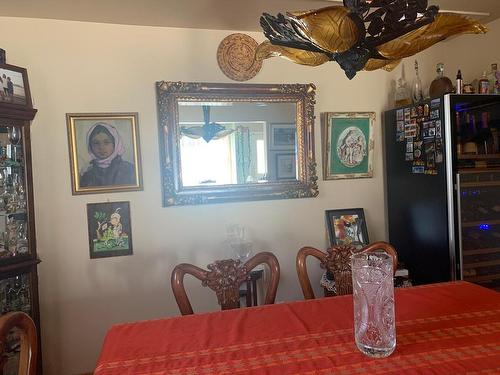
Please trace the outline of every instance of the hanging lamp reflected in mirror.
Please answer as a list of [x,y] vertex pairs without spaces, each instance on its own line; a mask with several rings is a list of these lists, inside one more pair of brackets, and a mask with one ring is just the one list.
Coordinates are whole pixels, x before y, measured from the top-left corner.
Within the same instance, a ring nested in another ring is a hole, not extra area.
[[281,56],[301,65],[317,66],[329,61],[336,61],[350,80],[361,70],[370,71],[380,69],[391,71],[406,57],[414,55],[451,36],[464,33],[483,34],[487,32],[487,27],[462,15],[451,13],[439,13],[439,6],[428,6],[428,0],[344,0],[343,6],[333,6],[305,12],[289,12],[275,16],[265,13],[261,16],[260,23],[265,35],[270,40],[260,44],[256,53],[256,59],[261,60],[276,56]]
[[214,122],[210,122],[210,105],[202,105],[204,122],[203,126],[182,126],[180,130],[181,134],[194,139],[203,138],[207,143],[214,139],[219,139],[224,137],[234,132],[234,129],[228,129],[223,125]]

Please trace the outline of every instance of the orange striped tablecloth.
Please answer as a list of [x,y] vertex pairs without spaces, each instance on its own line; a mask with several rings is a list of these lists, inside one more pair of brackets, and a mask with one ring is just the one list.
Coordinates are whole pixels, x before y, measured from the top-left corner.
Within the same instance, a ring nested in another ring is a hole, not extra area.
[[352,296],[346,296],[280,304],[118,325],[112,327],[107,334],[94,375],[227,374],[331,374],[340,375],[363,374],[500,374],[500,293],[465,282],[454,282],[396,290],[397,347],[393,355],[384,359],[372,359],[360,353],[354,344]]

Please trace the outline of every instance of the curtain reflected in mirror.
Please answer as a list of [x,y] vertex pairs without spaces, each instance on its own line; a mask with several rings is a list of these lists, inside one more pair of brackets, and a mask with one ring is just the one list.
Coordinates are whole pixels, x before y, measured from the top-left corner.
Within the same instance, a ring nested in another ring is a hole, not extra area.
[[296,103],[246,102],[185,102],[179,101],[180,157],[182,185],[188,187],[214,185],[229,185],[252,184],[288,180],[297,180],[296,133]]

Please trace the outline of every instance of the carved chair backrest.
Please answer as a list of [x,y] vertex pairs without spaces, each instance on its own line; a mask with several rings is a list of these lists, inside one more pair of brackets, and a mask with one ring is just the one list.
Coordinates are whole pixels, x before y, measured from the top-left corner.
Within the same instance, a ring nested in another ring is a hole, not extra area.
[[28,315],[23,312],[10,312],[0,316],[0,355],[3,356],[6,347],[7,337],[13,329],[17,329],[15,335],[19,337],[20,343],[20,351],[18,375],[35,375],[36,372],[38,344],[36,328],[34,322]]
[[333,274],[336,287],[337,295],[352,294],[352,282],[351,259],[352,254],[359,252],[370,252],[382,250],[389,254],[393,259],[393,270],[396,271],[397,265],[397,254],[393,246],[385,242],[377,242],[358,250],[352,245],[333,246],[328,249],[326,253],[312,247],[304,247],[299,250],[296,260],[296,267],[299,280],[303,293],[305,299],[314,299],[315,297],[308,274],[306,261],[308,256],[312,256],[316,258],[320,261],[320,267]]
[[280,274],[279,264],[277,259],[271,252],[261,252],[249,259],[243,264],[238,260],[229,259],[225,260],[220,260],[208,265],[206,270],[190,264],[183,263],[176,266],[172,273],[171,280],[171,284],[174,295],[182,315],[186,315],[193,314],[193,310],[184,287],[184,275],[189,274],[201,280],[203,286],[207,286],[215,292],[222,310],[232,309],[240,307],[240,300],[239,289],[241,284],[249,279],[251,271],[260,264],[267,264],[270,271],[270,278],[268,283],[264,300],[264,304],[273,304],[275,300]]

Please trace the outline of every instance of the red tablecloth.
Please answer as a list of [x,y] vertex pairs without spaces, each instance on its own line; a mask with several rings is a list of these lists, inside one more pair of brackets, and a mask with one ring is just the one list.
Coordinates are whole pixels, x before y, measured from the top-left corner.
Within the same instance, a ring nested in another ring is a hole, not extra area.
[[456,282],[396,290],[397,347],[393,355],[384,359],[372,359],[360,353],[354,344],[352,296],[335,297],[149,321],[112,326],[106,337],[94,375],[227,374],[334,374],[338,375],[371,374],[500,374],[500,293],[464,282]]

